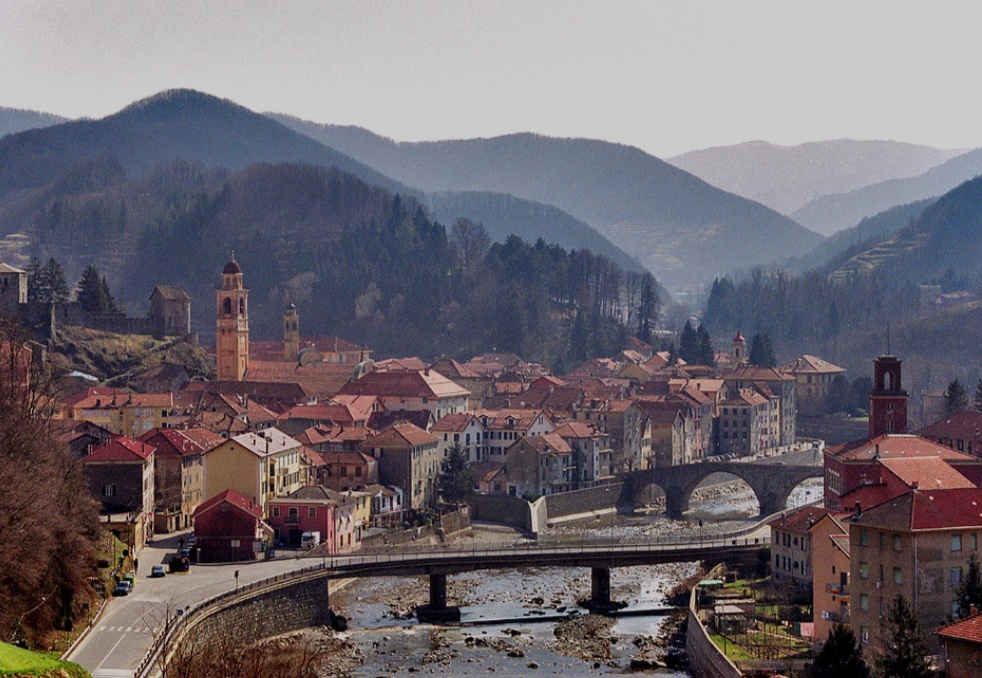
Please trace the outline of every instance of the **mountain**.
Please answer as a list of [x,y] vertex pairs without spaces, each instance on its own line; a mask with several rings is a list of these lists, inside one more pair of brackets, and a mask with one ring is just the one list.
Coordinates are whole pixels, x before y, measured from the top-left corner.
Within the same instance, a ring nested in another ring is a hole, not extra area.
[[393,192],[410,193],[414,191],[345,155],[232,102],[191,90],[170,90],[135,103],[114,114],[98,120],[80,120],[22,132],[0,139],[0,201],[12,195],[47,185],[79,163],[101,156],[112,156],[118,160],[127,176],[137,179],[161,163],[184,160],[236,170],[256,162],[286,162],[297,161],[337,168]]
[[804,253],[822,241],[820,236],[762,205],[721,190],[638,149],[623,145],[584,139],[559,139],[530,134],[517,134],[487,139],[412,143],[391,141],[356,128],[322,125],[278,115],[279,121],[332,147],[340,149],[395,179],[428,191],[491,191],[551,205],[585,222],[654,272],[670,289],[688,288],[732,269]]
[[914,177],[890,180],[845,193],[824,196],[806,205],[791,215],[796,221],[816,231],[830,233],[852,226],[867,216],[871,216],[896,205],[905,204],[944,194],[964,182],[982,173],[982,149],[976,149],[955,157],[924,173]]
[[0,107],[0,138],[10,134],[13,134],[27,130],[46,127],[65,122],[66,118],[53,114],[29,110]]
[[919,217],[903,229],[864,248],[832,271],[831,278],[844,280],[856,272],[880,271],[895,281],[919,284],[942,278],[950,270],[955,275],[968,279],[976,278],[982,269],[982,176],[962,184],[925,207]]
[[[912,177],[923,173],[964,152],[889,141],[859,141],[844,139],[807,143],[794,146],[780,146],[761,141],[754,141],[732,146],[716,147],[691,152],[672,158],[668,162],[703,179],[712,185],[762,203],[785,215],[790,215],[807,204],[825,195],[843,193],[892,179]],[[828,236],[834,231],[820,230],[815,223],[810,228]]]

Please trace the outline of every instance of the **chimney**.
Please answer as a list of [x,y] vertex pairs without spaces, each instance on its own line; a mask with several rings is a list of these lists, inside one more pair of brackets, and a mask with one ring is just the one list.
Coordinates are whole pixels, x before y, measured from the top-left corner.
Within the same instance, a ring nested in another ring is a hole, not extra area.
[[855,510],[854,519],[858,519],[862,517],[862,513],[861,504],[858,500],[855,503]]
[[914,491],[915,490],[919,489],[919,481],[915,480],[911,482],[911,487]]

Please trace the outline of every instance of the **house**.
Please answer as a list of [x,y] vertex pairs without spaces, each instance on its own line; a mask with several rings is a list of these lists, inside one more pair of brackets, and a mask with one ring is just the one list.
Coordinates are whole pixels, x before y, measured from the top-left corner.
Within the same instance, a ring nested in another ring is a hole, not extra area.
[[441,458],[438,449],[439,438],[408,422],[401,422],[369,438],[363,443],[362,450],[378,461],[378,478],[380,483],[400,487],[406,494],[407,508],[415,510],[434,505],[437,498],[437,480],[440,470]]
[[[329,553],[336,553],[350,551],[360,548],[363,534],[363,524],[356,518],[357,499],[333,491],[318,485],[314,485],[301,488],[289,495],[288,499],[292,500],[318,504],[330,501],[333,505],[333,527],[331,527],[333,538],[326,548]],[[325,542],[327,533],[322,533],[322,542]]]
[[723,401],[720,406],[719,429],[719,451],[720,455],[750,456],[758,454],[772,446],[773,425],[770,401],[752,388],[741,389],[733,396]]
[[[865,645],[883,633],[882,623],[893,600],[900,594],[910,602],[923,629],[936,628],[962,612],[957,606],[957,591],[972,556],[979,557],[979,534],[982,530],[982,488],[935,490],[915,489],[869,509],[858,508],[848,520],[851,563],[849,579],[852,591],[850,615],[860,641]],[[929,650],[936,653],[939,646],[938,638],[932,636],[928,641]]]
[[934,632],[938,637],[941,645],[940,661],[947,678],[978,678],[982,664],[982,615],[978,613],[966,618],[945,625]]
[[484,461],[472,463],[470,467],[474,473],[476,486],[475,490],[482,494],[504,494],[507,490],[507,475],[505,471],[505,464],[501,462]]
[[823,645],[835,624],[849,624],[850,589],[849,585],[850,549],[848,528],[842,521],[842,516],[830,512],[815,521],[808,531],[810,537],[814,634],[815,645]]
[[614,464],[608,436],[600,432],[591,424],[584,422],[566,422],[558,427],[553,433],[564,439],[574,452],[577,476],[573,479],[576,488],[586,488],[614,479]]
[[483,409],[473,413],[481,423],[484,443],[481,455],[482,460],[504,462],[507,449],[521,438],[549,433],[555,430],[555,424],[547,414],[540,410],[507,409],[497,410]]
[[18,313],[19,304],[27,304],[28,278],[28,272],[0,262],[0,315],[13,316]]
[[150,296],[149,322],[151,334],[157,337],[174,336],[186,336],[191,334],[191,299],[181,287],[173,286],[158,285],[153,290]]
[[199,562],[232,562],[258,560],[273,544],[273,530],[262,521],[263,507],[232,488],[228,488],[199,505],[193,516],[196,540],[197,558]]
[[203,490],[203,474],[202,455],[213,447],[225,441],[222,437],[206,429],[181,430],[177,429],[154,429],[138,439],[154,448],[154,467],[155,505],[154,518],[155,532],[164,533],[189,528],[195,510],[202,500]]
[[131,522],[138,522],[144,541],[154,535],[153,520],[155,486],[154,481],[154,448],[146,443],[124,436],[119,436],[96,448],[82,460],[86,481],[91,493],[101,502],[103,514],[125,513],[132,517]]
[[303,492],[308,488],[303,488],[285,497],[278,497],[270,500],[267,522],[273,529],[275,543],[293,547],[300,547],[303,532],[316,531],[320,533],[321,541],[327,553],[332,554],[337,552],[337,543],[335,531],[335,511],[338,504],[328,494],[311,491]]
[[397,527],[403,523],[405,509],[404,494],[401,488],[392,486],[370,485],[365,488],[365,492],[369,494],[371,499],[371,519],[373,527]]
[[375,395],[387,410],[426,410],[432,413],[434,420],[438,421],[448,414],[466,412],[470,391],[452,381],[438,372],[428,369],[405,371],[376,371],[370,372],[344,385],[338,392],[343,395]]
[[52,435],[57,442],[68,445],[75,457],[80,459],[86,456],[95,448],[105,444],[112,438],[112,434],[106,429],[90,422],[71,419],[48,419],[47,424]]
[[824,401],[835,378],[840,375],[845,375],[846,369],[813,355],[804,354],[781,366],[778,371],[794,377],[796,382],[796,395],[802,407],[807,407],[815,410],[824,407]]
[[303,478],[300,442],[273,427],[266,430],[241,434],[224,441],[203,454],[203,471],[204,499],[209,499],[221,493],[231,487],[260,507],[264,516],[269,499],[279,496],[285,496],[299,489]]
[[142,394],[132,393],[109,387],[92,387],[66,398],[65,402],[71,413],[72,419],[88,421],[103,427],[115,435],[138,437],[155,428],[172,428],[180,426],[187,422],[193,411],[176,403],[171,393],[152,393]]
[[577,475],[575,456],[572,447],[562,438],[554,432],[520,438],[509,447],[505,455],[505,461],[509,494],[513,496],[537,496],[569,491],[574,488]]
[[830,513],[827,509],[811,506],[806,506],[788,514],[782,515],[769,523],[771,530],[771,566],[772,578],[776,581],[791,581],[802,587],[812,586],[812,551],[810,530],[818,521]]
[[322,461],[318,475],[319,484],[338,492],[345,492],[362,489],[368,485],[373,485],[379,482],[378,460],[361,450],[340,450],[332,452],[323,452],[318,454]]
[[961,452],[978,457],[982,457],[982,412],[970,411],[963,411],[936,421],[918,431],[918,435]]
[[737,397],[740,392],[752,388],[765,398],[774,401],[773,408],[776,421],[769,425],[768,435],[772,440],[771,445],[775,447],[793,445],[796,439],[796,377],[781,372],[777,369],[740,364],[732,370],[722,375],[730,397]]
[[466,454],[471,463],[481,461],[484,450],[484,435],[485,431],[481,420],[472,413],[458,413],[447,415],[432,425],[429,431],[439,439],[438,446],[441,459],[447,458],[450,449],[455,445],[459,446]]

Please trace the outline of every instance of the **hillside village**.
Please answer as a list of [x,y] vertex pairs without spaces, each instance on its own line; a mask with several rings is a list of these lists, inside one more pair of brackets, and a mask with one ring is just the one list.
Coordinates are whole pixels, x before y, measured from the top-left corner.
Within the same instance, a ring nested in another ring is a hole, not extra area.
[[[101,506],[102,523],[137,556],[156,537],[193,528],[196,540],[191,557],[199,563],[265,559],[281,548],[300,547],[305,534],[318,533],[323,554],[355,552],[370,535],[430,522],[457,507],[444,496],[448,459],[464,459],[473,493],[529,499],[607,485],[630,473],[716,459],[735,460],[771,456],[813,445],[795,433],[798,409],[822,402],[842,368],[809,354],[776,368],[751,365],[747,340],[737,331],[727,352],[715,352],[712,365],[689,364],[634,338],[619,355],[591,360],[560,376],[511,354],[488,353],[466,360],[374,357],[374,350],[337,337],[304,338],[301,309],[292,304],[283,311],[283,341],[250,342],[248,277],[232,254],[221,272],[215,300],[214,380],[193,379],[180,364],[165,364],[130,379],[130,388],[85,384],[84,374],[68,379],[49,408],[51,431],[80,461],[89,490]],[[826,449],[824,504],[785,513],[771,523],[771,571],[775,581],[788,580],[813,596],[811,636],[819,646],[836,623],[851,623],[862,645],[876,637],[892,598],[900,594],[913,603],[928,631],[968,612],[959,608],[958,593],[977,551],[976,536],[982,521],[970,507],[982,500],[982,413],[964,412],[910,435],[899,358],[882,356],[876,360],[869,412],[869,438]],[[188,324],[190,299],[180,288],[156,287],[146,323],[176,341],[195,341]],[[25,318],[27,273],[5,264],[2,270],[6,312]],[[45,359],[44,345],[7,343],[22,370]],[[963,639],[959,621],[930,637],[931,651]]]

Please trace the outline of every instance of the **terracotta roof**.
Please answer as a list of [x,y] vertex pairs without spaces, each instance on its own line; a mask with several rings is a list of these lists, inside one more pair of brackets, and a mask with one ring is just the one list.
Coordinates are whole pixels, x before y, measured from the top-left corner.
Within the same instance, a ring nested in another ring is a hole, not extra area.
[[786,372],[792,374],[843,374],[847,371],[843,368],[816,356],[805,354],[787,363],[779,368],[782,372]]
[[929,490],[913,490],[876,506],[863,510],[859,518],[853,518],[854,523],[901,531],[924,531],[969,528],[977,529],[982,527],[982,487],[969,489]]
[[335,395],[350,381],[353,369],[351,365],[317,362],[304,364],[270,361],[250,361],[246,376],[246,381],[299,384],[307,393],[315,395],[320,398],[326,398]]
[[258,520],[262,518],[262,507],[258,504],[254,504],[251,500],[232,488],[229,488],[209,499],[198,506],[194,513],[195,519],[206,512],[223,503],[226,503],[252,516]]
[[0,273],[26,273],[26,271],[19,269],[7,264],[0,262]]
[[173,401],[171,393],[139,394],[108,387],[92,387],[72,395],[65,399],[66,404],[81,409],[128,407],[151,407],[169,409],[173,407]]
[[942,419],[931,424],[918,431],[918,435],[934,440],[947,439],[978,442],[982,442],[982,412],[964,411]]
[[373,370],[379,372],[418,371],[427,369],[427,364],[420,358],[414,356],[403,358],[393,358],[381,360],[374,363]]
[[958,471],[945,461],[938,457],[918,457],[916,458],[891,458],[881,459],[879,463],[909,487],[924,490],[956,489],[961,488],[972,488],[976,486]]
[[277,417],[279,421],[291,419],[299,419],[342,424],[350,424],[367,421],[367,414],[360,412],[356,413],[349,405],[336,403],[323,403],[311,405],[304,404],[293,406]]
[[471,392],[435,371],[426,369],[422,370],[387,372],[371,372],[354,381],[347,383],[339,391],[343,394],[363,394],[394,398],[401,397],[442,399],[467,397]]
[[493,410],[483,409],[474,411],[473,414],[481,420],[484,427],[489,431],[516,430],[528,430],[535,424],[539,416],[546,416],[541,410],[529,409],[510,409]]
[[96,448],[87,456],[83,458],[83,463],[96,462],[144,462],[153,455],[154,450],[152,446],[125,436],[117,436],[106,444]]
[[474,473],[474,475],[478,482],[490,483],[495,476],[505,471],[505,464],[501,462],[489,461],[478,461],[470,464],[470,468]]
[[189,436],[187,431],[180,429],[158,429],[151,430],[139,437],[139,441],[143,442],[154,447],[158,455],[167,456],[187,456],[204,453],[224,441],[221,436],[205,429],[193,429],[196,433]]
[[975,615],[943,626],[933,633],[943,637],[965,641],[977,644],[982,644],[982,612]]
[[476,379],[481,378],[481,375],[468,367],[454,360],[447,358],[443,358],[429,365],[429,369],[434,370],[451,380],[459,378],[466,379]]
[[246,433],[235,436],[231,439],[249,451],[258,456],[263,457],[279,453],[294,448],[299,448],[302,443],[273,427],[262,431]]
[[569,372],[569,376],[617,376],[621,366],[616,362],[608,358],[596,358],[588,361],[581,364]]
[[779,517],[769,522],[768,525],[773,528],[791,532],[804,533],[808,531],[812,526],[831,513],[828,509],[812,506],[806,506],[792,512]]
[[432,413],[428,410],[393,410],[387,411],[383,410],[371,414],[366,425],[367,427],[376,431],[381,431],[386,429],[399,422],[407,422],[412,424],[423,430],[429,430],[432,423]]
[[540,455],[560,455],[572,453],[572,449],[568,443],[561,437],[554,433],[549,433],[540,435],[526,437],[521,440]]
[[883,459],[888,458],[939,457],[950,463],[978,462],[978,460],[970,455],[961,453],[917,435],[909,434],[886,434],[870,439],[864,439],[850,442],[827,450],[826,454],[843,461],[869,461],[875,458]]
[[371,447],[414,447],[438,443],[438,438],[418,427],[408,422],[398,422],[379,434],[370,437],[366,440],[365,444]]
[[[299,342],[299,351],[311,349],[322,355],[336,353],[351,353],[356,352],[370,354],[372,350],[345,339],[337,337],[328,337],[308,338],[300,337]],[[267,341],[250,341],[249,350],[250,360],[271,361],[283,361],[284,355],[284,342],[280,340],[269,340]],[[353,365],[349,364],[348,368],[353,370]]]
[[571,421],[563,424],[556,429],[553,433],[565,439],[571,438],[580,439],[594,438],[601,435],[592,424],[578,421]]
[[781,372],[775,368],[755,366],[756,365],[739,365],[730,372],[722,376],[724,380],[729,381],[733,380],[750,381],[779,381],[781,382],[794,380],[793,376]]
[[459,433],[465,431],[476,419],[472,413],[455,413],[446,415],[430,427],[430,431],[434,433],[441,433],[445,432],[450,433],[455,432]]

